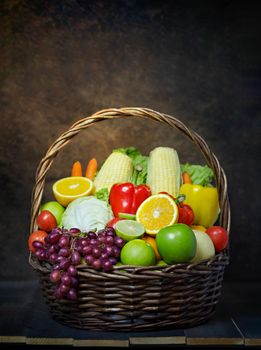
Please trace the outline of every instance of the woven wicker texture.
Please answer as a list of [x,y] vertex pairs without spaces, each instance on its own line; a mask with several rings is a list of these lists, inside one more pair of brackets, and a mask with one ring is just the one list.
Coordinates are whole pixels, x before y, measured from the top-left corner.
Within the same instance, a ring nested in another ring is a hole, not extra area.
[[[105,330],[119,330],[123,331],[156,329],[170,327],[187,327],[204,322],[213,314],[221,292],[224,270],[229,261],[228,250],[218,254],[212,259],[195,264],[178,264],[170,266],[133,267],[129,266],[115,266],[113,272],[99,272],[85,265],[78,266],[79,286],[79,296],[77,302],[65,300],[56,300],[53,295],[53,291],[49,276],[50,271],[47,267],[42,265],[30,254],[29,261],[33,268],[39,272],[42,288],[48,302],[51,313],[56,319],[71,326],[84,329]],[[163,123],[175,128],[191,140],[203,155],[208,165],[214,170],[216,183],[219,194],[220,210],[220,223],[229,233],[230,225],[230,209],[227,191],[227,183],[225,174],[216,157],[202,138],[176,118],[168,115],[144,108],[123,108],[119,109],[108,109],[100,111],[75,123],[53,143],[40,163],[37,170],[35,184],[32,195],[31,232],[37,228],[36,221],[42,198],[47,173],[59,151],[69,143],[73,137],[81,131],[102,120],[132,117],[138,117]]]

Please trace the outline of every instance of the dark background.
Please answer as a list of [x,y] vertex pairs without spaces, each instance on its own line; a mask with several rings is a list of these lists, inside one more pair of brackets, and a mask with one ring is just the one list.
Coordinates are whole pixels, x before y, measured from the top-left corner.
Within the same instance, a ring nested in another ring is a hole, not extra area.
[[[260,256],[261,239],[260,228],[260,114],[261,60],[260,39],[261,35],[260,16],[255,1],[83,1],[79,0],[51,1],[29,1],[11,0],[1,2],[1,38],[0,61],[1,76],[0,131],[0,176],[1,190],[0,269],[1,279],[31,280],[37,278],[28,262],[27,239],[29,234],[31,190],[34,184],[34,176],[38,164],[52,142],[74,122],[103,108],[134,106],[146,107],[176,116],[201,135],[217,156],[227,175],[232,210],[231,245],[231,261],[225,275],[226,280],[259,280],[261,271]],[[100,163],[114,147],[135,145],[145,153],[157,145],[171,145],[178,150],[181,161],[204,162],[194,147],[176,132],[158,124],[134,119],[100,123],[76,137],[57,157],[48,176],[44,200],[52,200],[50,186],[54,180],[69,174],[72,163],[77,159],[85,163],[95,155]]]

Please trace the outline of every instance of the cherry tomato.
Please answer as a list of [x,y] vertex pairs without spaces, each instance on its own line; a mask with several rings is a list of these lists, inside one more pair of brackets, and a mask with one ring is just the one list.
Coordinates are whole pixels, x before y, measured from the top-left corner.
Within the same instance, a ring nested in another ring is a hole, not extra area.
[[38,230],[30,234],[28,241],[29,250],[32,252],[35,252],[35,248],[33,246],[33,242],[36,241],[40,242],[44,244],[45,242],[44,240],[47,235],[46,231]]
[[212,241],[215,247],[216,252],[219,252],[223,250],[227,246],[228,242],[228,234],[226,230],[223,227],[219,226],[210,226],[206,231],[207,235],[208,234]]
[[37,218],[37,224],[39,228],[39,229],[49,232],[58,225],[55,217],[51,212],[47,210],[43,210],[39,215]]
[[183,223],[189,226],[192,225],[192,224],[194,220],[194,213],[192,208],[188,205],[182,204],[184,203],[179,203],[178,207],[179,213],[179,217],[178,221],[179,223]]
[[126,219],[120,218],[114,218],[112,219],[107,223],[106,227],[110,227],[115,229],[115,226],[118,221],[124,220]]

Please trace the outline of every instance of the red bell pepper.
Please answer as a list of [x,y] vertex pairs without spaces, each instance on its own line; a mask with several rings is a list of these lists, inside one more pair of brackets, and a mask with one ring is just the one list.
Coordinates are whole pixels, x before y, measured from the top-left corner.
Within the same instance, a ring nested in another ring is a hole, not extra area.
[[141,203],[151,195],[151,191],[149,187],[143,184],[136,186],[131,183],[122,183],[120,184],[114,184],[111,189],[109,197],[109,201],[113,212],[115,217],[119,217],[119,213],[123,213],[136,214],[136,212]]

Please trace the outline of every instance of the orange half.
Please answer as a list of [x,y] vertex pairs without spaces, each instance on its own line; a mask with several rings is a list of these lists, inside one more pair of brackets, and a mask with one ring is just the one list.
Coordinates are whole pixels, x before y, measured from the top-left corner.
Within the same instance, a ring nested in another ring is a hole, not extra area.
[[89,179],[85,177],[67,177],[61,179],[57,181],[53,184],[53,193],[56,199],[61,205],[66,207],[69,203],[78,198],[89,195],[93,192],[94,187],[93,182]]
[[165,194],[158,194],[149,197],[141,204],[137,211],[136,216],[136,220],[144,226],[146,233],[153,235],[156,235],[159,231],[161,229],[167,226],[170,226],[178,221],[178,207],[174,201],[169,195]]

